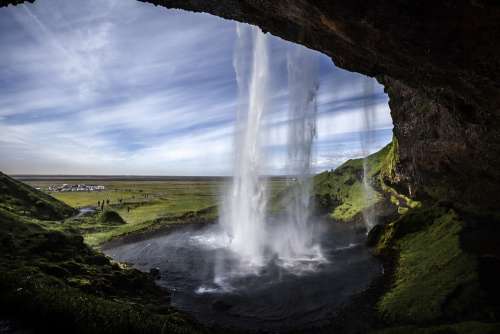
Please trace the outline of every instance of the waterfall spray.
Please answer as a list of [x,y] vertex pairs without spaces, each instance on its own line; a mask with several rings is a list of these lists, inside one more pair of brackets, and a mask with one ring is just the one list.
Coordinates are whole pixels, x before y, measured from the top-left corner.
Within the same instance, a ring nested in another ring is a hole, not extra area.
[[310,200],[311,192],[311,187],[313,144],[316,134],[317,94],[319,86],[319,66],[317,56],[301,46],[294,45],[289,48],[287,57],[288,69],[289,107],[288,146],[287,166],[289,175],[293,177],[293,181],[289,182],[289,194],[286,210],[286,224],[284,230],[280,234],[280,239],[275,242],[276,251],[279,257],[286,261],[304,260],[320,256],[319,246],[313,244],[313,231],[310,224],[311,206]]
[[375,201],[375,193],[371,185],[370,176],[370,167],[368,163],[368,156],[375,140],[374,135],[374,126],[376,114],[375,115],[374,98],[374,81],[370,78],[365,78],[363,82],[364,97],[363,114],[363,130],[361,134],[361,145],[363,157],[363,183],[365,207],[363,211],[363,216],[367,232],[376,225],[376,220],[373,205]]

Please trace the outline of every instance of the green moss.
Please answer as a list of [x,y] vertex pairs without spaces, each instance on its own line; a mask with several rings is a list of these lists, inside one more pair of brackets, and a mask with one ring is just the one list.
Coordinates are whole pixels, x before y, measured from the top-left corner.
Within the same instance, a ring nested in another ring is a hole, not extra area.
[[401,215],[403,215],[407,213],[409,209],[404,207],[398,207],[398,213]]
[[475,258],[461,249],[459,236],[464,226],[463,222],[454,211],[437,207],[413,210],[392,224],[387,225],[377,247],[379,253],[392,248],[399,252],[399,259],[395,275],[395,281],[393,287],[383,296],[378,305],[378,309],[384,317],[390,321],[400,321],[414,323],[425,323],[446,317],[459,315],[475,300],[474,296],[479,295],[477,274],[475,269],[477,264]]
[[30,270],[22,270],[5,273],[0,273],[1,309],[8,314],[13,313],[9,310],[22,310],[22,314],[11,314],[29,321],[30,325],[41,331],[48,331],[52,333],[160,333],[165,332],[186,333],[195,333],[199,331],[185,320],[174,313],[165,315],[152,313],[139,304],[130,302],[125,299],[118,299],[110,300],[91,294],[83,293],[78,289],[69,287],[58,281]]
[[399,161],[399,153],[398,155],[399,145],[396,137],[393,137],[391,144],[383,160],[381,167],[381,177],[386,178],[390,180],[395,180],[395,172],[396,166]]
[[85,245],[80,235],[66,232],[46,230],[37,220],[29,219],[0,208],[0,298],[0,313],[29,324],[40,332],[65,333],[157,333],[165,332],[182,333],[200,333],[199,327],[169,306],[168,293],[156,286],[149,276],[134,269],[124,269],[120,266],[110,262],[108,258]]

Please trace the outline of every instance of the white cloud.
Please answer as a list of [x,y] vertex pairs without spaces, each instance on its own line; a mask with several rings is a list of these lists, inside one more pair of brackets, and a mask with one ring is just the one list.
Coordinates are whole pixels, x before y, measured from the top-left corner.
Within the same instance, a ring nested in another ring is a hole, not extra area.
[[[197,175],[230,173],[232,160],[233,126],[236,108],[236,91],[232,60],[235,33],[234,23],[206,15],[170,10],[161,10],[134,0],[90,0],[83,2],[70,2],[63,0],[45,0],[15,8],[11,7],[0,10],[0,88],[0,169],[9,173],[146,174]],[[322,75],[319,102],[317,157],[315,163],[318,168],[330,168],[344,158],[360,153],[351,135],[361,130],[362,104],[358,101],[363,95],[362,76],[336,69],[326,57],[321,56]],[[273,68],[276,72],[273,87],[273,109],[268,118],[267,144],[270,148],[267,165],[270,172],[282,172],[287,132],[285,58],[286,42],[272,38]],[[392,127],[386,99],[378,100],[376,130],[388,129]]]

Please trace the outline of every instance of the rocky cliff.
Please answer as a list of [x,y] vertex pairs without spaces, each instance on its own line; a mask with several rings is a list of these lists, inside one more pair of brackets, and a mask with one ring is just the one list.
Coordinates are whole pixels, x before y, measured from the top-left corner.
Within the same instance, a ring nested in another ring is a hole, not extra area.
[[[391,0],[364,1],[355,0],[139,0],[167,7],[208,13],[257,25],[275,35],[320,51],[330,56],[338,67],[375,77],[384,85],[389,96],[398,150],[394,168],[387,181],[409,196],[439,198],[483,208],[496,209],[495,196],[500,190],[500,112],[500,45],[497,40],[500,35],[500,2],[492,0],[421,1]],[[22,0],[0,0],[0,6],[22,2]]]

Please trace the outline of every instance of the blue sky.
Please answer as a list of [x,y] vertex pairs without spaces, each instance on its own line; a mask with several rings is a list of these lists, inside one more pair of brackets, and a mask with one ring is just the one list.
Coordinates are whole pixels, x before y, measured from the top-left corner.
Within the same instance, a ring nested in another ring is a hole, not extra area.
[[[12,174],[107,174],[162,175],[227,175],[231,173],[233,132],[237,106],[237,89],[233,63],[233,57],[236,35],[236,23],[211,16],[159,8],[133,0],[39,0],[34,4],[0,9],[0,170]],[[311,50],[319,58],[321,75],[319,94],[318,137],[315,146],[314,166],[317,171],[333,168],[347,159],[361,155],[360,138],[363,127],[363,104],[372,103],[376,111],[374,151],[389,142],[392,136],[392,124],[387,103],[388,99],[380,85],[376,84],[374,95],[367,97],[363,88],[368,78],[336,68],[329,58]],[[266,173],[279,174],[284,170],[285,155],[287,95],[286,54],[291,44],[273,36],[270,41],[272,62],[272,110],[268,111],[266,140],[268,149]]]

